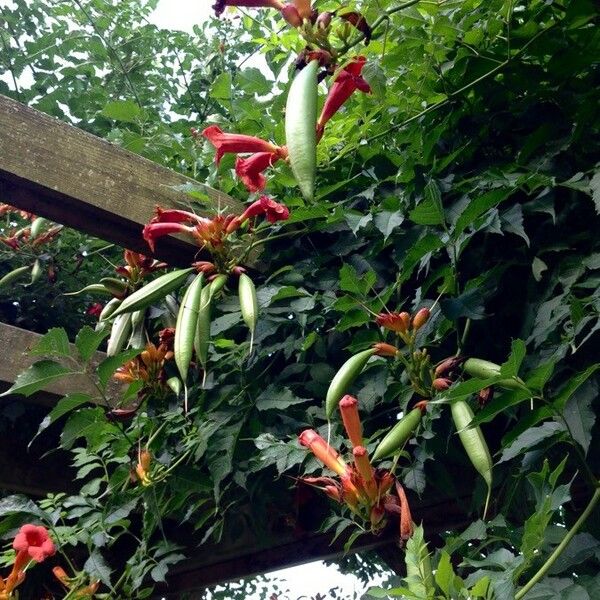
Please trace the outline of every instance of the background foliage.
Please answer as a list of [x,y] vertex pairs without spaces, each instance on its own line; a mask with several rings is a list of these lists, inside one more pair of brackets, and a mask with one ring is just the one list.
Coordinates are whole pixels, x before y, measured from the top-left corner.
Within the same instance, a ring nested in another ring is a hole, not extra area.
[[[159,416],[167,424],[157,441],[165,468],[188,452],[167,485],[113,492],[128,472],[130,446],[116,425],[107,423],[102,409],[62,403],[75,411],[43,434],[59,434],[62,447],[70,450],[84,486],[78,496],[46,498],[40,506],[73,546],[87,546],[86,571],[127,591],[159,581],[188,548],[209,538],[228,539],[250,526],[277,536],[292,523],[297,529],[316,525],[297,522],[300,502],[318,519],[326,510],[313,495],[293,501],[286,472],[295,476],[305,455],[294,438],[307,425],[326,432],[322,401],[332,376],[350,354],[382,338],[368,311],[429,306],[440,297],[423,337],[436,361],[457,351],[502,363],[510,356],[513,339],[525,342],[520,374],[543,391],[533,404],[519,393],[501,393],[478,415],[496,462],[492,521],[478,521],[485,493],[454,435],[445,407],[435,407],[397,472],[412,493],[411,504],[461,501],[469,528],[445,537],[445,551],[464,557],[457,569],[470,585],[485,573],[493,579],[496,598],[510,598],[517,583],[524,583],[578,515],[598,474],[597,346],[600,321],[598,215],[600,208],[597,11],[592,1],[406,1],[379,0],[354,3],[372,24],[379,23],[370,45],[352,48],[369,58],[365,72],[374,93],[356,95],[330,123],[320,146],[317,201],[309,207],[301,200],[288,167],[279,162],[267,191],[292,209],[292,215],[260,258],[259,291],[261,314],[251,358],[233,294],[220,303],[211,328],[215,340],[208,389],[197,393],[189,424],[176,403],[154,405],[128,429],[131,439],[148,438]],[[238,12],[234,18],[197,26],[193,34],[159,30],[146,20],[157,2],[88,0],[65,2],[19,0],[1,10],[2,68],[1,92],[245,200],[247,194],[232,175],[233,160],[226,156],[217,172],[211,147],[195,143],[188,128],[211,124],[284,143],[282,115],[291,53],[302,49],[299,37],[270,12]],[[598,519],[591,519],[550,574],[527,598],[594,597],[600,552]],[[367,433],[375,441],[395,420],[412,395],[404,380],[375,361],[355,384]],[[41,508],[14,498],[3,504],[6,534]],[[67,277],[53,293],[51,314],[27,313],[19,323],[33,327],[65,324],[55,318],[59,294],[73,283]],[[198,536],[161,538],[161,517],[194,524]],[[72,233],[61,240],[65,263],[84,246],[99,247]],[[117,547],[132,555],[128,566],[105,563]],[[85,263],[90,275],[105,273],[105,262],[96,256]],[[338,448],[343,442],[335,422],[331,440]],[[318,8],[338,8],[339,2],[323,1]],[[304,472],[318,468],[311,460]]]

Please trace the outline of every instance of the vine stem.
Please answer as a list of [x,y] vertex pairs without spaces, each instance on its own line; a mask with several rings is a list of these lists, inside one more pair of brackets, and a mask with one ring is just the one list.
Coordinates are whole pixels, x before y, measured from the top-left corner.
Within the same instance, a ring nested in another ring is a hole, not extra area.
[[600,487],[598,487],[587,506],[583,512],[561,542],[538,571],[523,588],[518,591],[515,596],[515,600],[521,600],[531,589],[535,585],[543,578],[552,566],[593,511],[600,498]]

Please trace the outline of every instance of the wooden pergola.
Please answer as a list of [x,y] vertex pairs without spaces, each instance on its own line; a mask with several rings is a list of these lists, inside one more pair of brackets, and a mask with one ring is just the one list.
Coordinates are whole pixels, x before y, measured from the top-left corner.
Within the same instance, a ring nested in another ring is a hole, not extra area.
[[[152,215],[155,205],[180,208],[189,202],[186,192],[175,188],[200,184],[110,143],[0,95],[0,201],[121,246],[148,254],[148,249],[141,237],[142,228]],[[202,589],[214,584],[320,559],[330,559],[343,554],[343,538],[331,544],[331,535],[285,531],[266,537],[247,531],[234,542],[202,546],[193,558],[177,565],[169,577],[169,585],[160,591],[158,597],[179,598],[185,592],[192,598],[202,598]],[[0,489],[39,496],[51,491],[68,490],[72,484],[68,468],[60,457],[42,458],[26,448],[15,448],[13,442],[2,436],[0,442]],[[0,362],[0,387],[5,390],[32,361],[27,352],[41,336],[0,322],[0,345],[11,349]],[[466,517],[462,504],[439,499],[419,506],[414,515],[415,521],[425,520],[429,536],[462,524]],[[176,238],[162,238],[157,245],[155,256],[173,265],[188,265],[198,248]],[[50,406],[69,391],[86,391],[90,381],[69,379],[49,385],[44,391],[22,401]],[[390,566],[400,572],[403,563],[401,554],[396,547],[393,535],[356,542],[355,550],[377,549]],[[206,194],[216,207],[234,209],[241,207],[228,196],[206,187]],[[28,461],[13,461],[14,455],[27,456]]]

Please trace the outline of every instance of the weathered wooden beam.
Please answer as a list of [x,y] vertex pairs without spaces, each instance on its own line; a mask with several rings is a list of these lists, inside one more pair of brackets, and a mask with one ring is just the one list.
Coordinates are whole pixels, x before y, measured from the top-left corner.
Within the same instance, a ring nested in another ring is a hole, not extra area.
[[[20,208],[127,248],[148,254],[149,250],[141,235],[143,225],[151,218],[155,205],[183,208],[189,201],[189,195],[172,188],[186,184],[198,184],[192,180],[90,134],[8,98],[0,95],[0,200]],[[186,265],[198,251],[196,247],[174,237],[159,239],[155,256],[174,265]],[[204,190],[215,207],[238,211],[242,206],[227,195],[206,186]]]

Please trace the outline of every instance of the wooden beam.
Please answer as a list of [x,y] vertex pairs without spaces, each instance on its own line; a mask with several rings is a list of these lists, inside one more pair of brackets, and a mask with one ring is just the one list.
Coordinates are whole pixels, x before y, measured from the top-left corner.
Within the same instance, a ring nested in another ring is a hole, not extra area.
[[[183,208],[189,203],[189,195],[172,187],[188,184],[201,185],[191,179],[172,171],[99,138],[8,98],[0,95],[0,200],[22,209],[136,251],[149,254],[149,250],[141,235],[143,225],[151,218],[155,205]],[[172,237],[160,239],[155,256],[174,265],[187,265],[199,249],[181,240]],[[215,207],[239,212],[242,205],[225,194],[204,185],[204,192]]]

